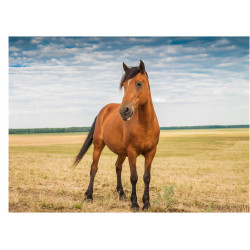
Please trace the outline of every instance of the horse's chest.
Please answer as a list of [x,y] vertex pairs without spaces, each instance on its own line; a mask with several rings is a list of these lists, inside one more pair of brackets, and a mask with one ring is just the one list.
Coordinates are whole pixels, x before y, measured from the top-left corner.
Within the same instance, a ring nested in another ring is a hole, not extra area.
[[157,135],[149,132],[147,131],[142,131],[138,132],[138,131],[135,133],[131,132],[130,137],[129,144],[135,148],[138,153],[142,154],[148,151],[158,144],[158,142]]

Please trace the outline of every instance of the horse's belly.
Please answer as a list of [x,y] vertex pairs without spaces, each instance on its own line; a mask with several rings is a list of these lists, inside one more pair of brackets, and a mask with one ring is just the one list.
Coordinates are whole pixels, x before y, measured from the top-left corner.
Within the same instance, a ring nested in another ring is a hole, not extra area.
[[108,133],[104,133],[103,138],[104,142],[109,149],[113,152],[119,155],[127,155],[127,151],[125,147],[123,146],[122,135],[121,133],[117,133],[117,130],[110,131],[112,132]]
[[127,155],[127,150],[123,147],[119,146],[119,144],[114,143],[110,141],[106,142],[105,143],[110,150],[114,153],[118,155],[128,156]]

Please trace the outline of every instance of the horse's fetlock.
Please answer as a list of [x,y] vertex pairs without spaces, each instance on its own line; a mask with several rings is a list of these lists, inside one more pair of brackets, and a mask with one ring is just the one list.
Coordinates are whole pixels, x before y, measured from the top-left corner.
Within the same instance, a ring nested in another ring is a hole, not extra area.
[[144,194],[142,199],[144,204],[147,203],[149,203],[149,194]]

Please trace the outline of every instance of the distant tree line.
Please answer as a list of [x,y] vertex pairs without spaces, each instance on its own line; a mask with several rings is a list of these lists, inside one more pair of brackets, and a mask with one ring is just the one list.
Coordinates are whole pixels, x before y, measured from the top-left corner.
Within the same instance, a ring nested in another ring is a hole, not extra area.
[[[88,132],[90,129],[90,127],[71,127],[67,128],[42,128],[22,129],[9,129],[9,134],[29,134],[48,133],[55,133],[84,132]],[[170,130],[189,129],[209,129],[228,128],[249,128],[249,125],[206,125],[202,126],[178,126],[166,127],[162,127],[159,129],[164,130]]]
[[161,130],[171,130],[188,129],[211,129],[228,128],[249,128],[249,125],[204,125],[202,126],[181,126],[177,127],[179,126],[169,127],[160,127]]
[[91,127],[71,127],[67,128],[41,128],[23,129],[9,129],[9,134],[29,134],[46,133],[60,133],[77,132],[88,132],[90,128]]

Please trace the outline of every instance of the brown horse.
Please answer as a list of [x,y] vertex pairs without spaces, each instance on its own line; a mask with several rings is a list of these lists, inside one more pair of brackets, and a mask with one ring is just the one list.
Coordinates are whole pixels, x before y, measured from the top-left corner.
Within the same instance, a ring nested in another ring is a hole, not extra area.
[[136,185],[138,178],[136,167],[136,159],[141,153],[145,158],[145,171],[143,176],[145,187],[143,197],[143,210],[150,206],[149,199],[149,194],[150,172],[152,162],[155,155],[159,137],[160,130],[157,118],[154,109],[152,101],[148,76],[143,62],[141,60],[139,67],[134,67],[130,68],[123,63],[123,67],[125,72],[120,83],[120,88],[124,87],[124,96],[121,104],[112,103],[105,106],[98,114],[80,151],[75,160],[74,165],[78,164],[92,143],[94,144],[93,159],[90,172],[90,182],[87,190],[85,196],[87,200],[92,200],[93,188],[94,179],[98,168],[98,162],[102,151],[105,145],[118,156],[116,163],[117,185],[117,189],[121,199],[126,198],[123,188],[121,180],[122,165],[127,156],[129,162],[131,175],[130,179],[132,186],[131,203],[131,208],[134,212],[139,210],[139,206],[137,202]]

